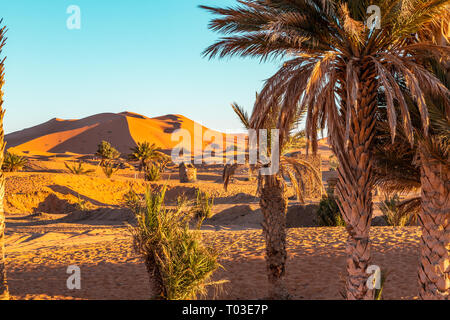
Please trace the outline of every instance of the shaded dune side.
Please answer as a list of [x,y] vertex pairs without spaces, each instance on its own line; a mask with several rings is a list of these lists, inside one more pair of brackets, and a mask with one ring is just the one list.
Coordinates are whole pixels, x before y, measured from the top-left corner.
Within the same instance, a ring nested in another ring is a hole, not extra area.
[[8,147],[15,147],[44,136],[74,130],[81,129],[95,125],[102,122],[110,121],[124,116],[112,113],[111,113],[102,113],[78,120],[63,120],[55,118],[44,123],[36,126],[12,133],[6,135],[6,139],[8,143]]
[[105,140],[109,142],[121,153],[129,153],[130,147],[137,145],[131,136],[126,117],[122,116],[110,121],[101,123],[81,133],[49,150],[49,152],[58,153],[71,152],[81,154],[94,154],[100,141]]

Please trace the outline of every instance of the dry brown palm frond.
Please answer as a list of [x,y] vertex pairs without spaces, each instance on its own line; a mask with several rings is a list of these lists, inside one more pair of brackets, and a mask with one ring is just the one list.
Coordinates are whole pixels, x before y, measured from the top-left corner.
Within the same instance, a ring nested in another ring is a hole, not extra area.
[[398,207],[400,216],[405,217],[410,217],[410,224],[417,224],[418,220],[418,215],[421,209],[422,203],[421,199],[420,197],[416,197],[414,198],[408,199],[401,202]]
[[360,21],[354,20],[350,15],[350,14],[347,3],[341,3],[341,4],[338,11],[340,14],[343,24],[343,28],[348,35],[353,38],[359,43],[363,42],[363,33],[365,29],[364,23]]
[[[320,191],[321,195],[325,193],[325,189],[322,182],[322,177],[319,171],[309,162],[301,159],[283,156],[280,160],[280,175],[288,177],[292,184],[295,192],[297,196],[298,201],[304,202],[303,192],[304,192],[306,186],[305,179],[307,177],[312,177],[312,181],[309,181],[312,185],[317,187]],[[308,173],[305,176],[305,172]]]

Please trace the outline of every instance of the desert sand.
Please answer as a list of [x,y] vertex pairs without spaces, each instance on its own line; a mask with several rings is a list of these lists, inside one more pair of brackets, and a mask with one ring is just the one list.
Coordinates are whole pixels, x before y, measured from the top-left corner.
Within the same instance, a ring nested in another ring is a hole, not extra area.
[[[10,292],[13,299],[149,299],[151,295],[147,272],[141,258],[134,252],[128,225],[134,221],[133,214],[123,205],[123,195],[132,188],[142,194],[148,186],[157,191],[167,184],[166,205],[175,206],[177,197],[183,194],[194,200],[196,188],[208,192],[215,197],[214,216],[205,222],[201,232],[207,244],[221,250],[220,262],[223,267],[214,276],[214,280],[228,280],[221,292],[209,291],[208,299],[264,299],[267,291],[264,255],[265,248],[260,224],[262,219],[254,182],[247,181],[245,172],[238,173],[226,192],[223,188],[221,178],[223,165],[199,166],[198,182],[183,184],[178,183],[178,171],[174,168],[165,173],[161,182],[146,183],[133,167],[126,167],[109,179],[105,177],[93,155],[100,140],[108,140],[122,152],[127,152],[135,142],[152,139],[167,148],[171,147],[168,136],[173,128],[194,126],[187,118],[169,116],[151,119],[131,113],[99,115],[81,120],[52,120],[42,125],[7,136],[8,146],[17,153],[26,156],[30,161],[23,172],[7,173],[5,208],[7,220],[6,238],[7,269]],[[317,202],[309,201],[304,205],[296,202],[292,191],[288,217],[288,245],[287,284],[293,299],[342,299],[341,293],[344,289],[346,232],[344,228],[318,228],[314,219]],[[373,263],[390,273],[384,290],[384,299],[414,299],[418,293],[417,274],[420,230],[416,227],[395,228],[378,226],[371,229]],[[81,270],[81,290],[69,290],[66,285],[67,267],[77,265]],[[81,159],[96,172],[86,175],[72,175],[67,172],[64,163]],[[330,150],[324,139],[320,147],[323,161],[324,181],[328,175]]]

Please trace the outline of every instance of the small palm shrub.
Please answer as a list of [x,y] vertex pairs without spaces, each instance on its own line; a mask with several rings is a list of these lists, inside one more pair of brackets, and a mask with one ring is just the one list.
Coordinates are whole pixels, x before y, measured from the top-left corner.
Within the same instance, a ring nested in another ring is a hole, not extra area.
[[111,178],[113,174],[115,174],[119,169],[119,167],[118,167],[111,162],[110,161],[106,161],[102,166],[102,170],[106,176],[106,177]]
[[155,164],[150,164],[149,166],[145,168],[145,180],[148,181],[156,181],[160,180],[161,176],[161,170],[159,166]]
[[345,223],[342,217],[337,201],[336,196],[332,194],[327,194],[329,195],[323,197],[319,205],[316,215],[316,223],[320,226],[345,226]]
[[3,165],[2,166],[2,170],[6,172],[15,172],[20,170],[27,164],[28,160],[24,157],[8,152],[6,152],[4,159]]
[[165,188],[160,192],[154,193],[148,189],[143,200],[132,191],[127,194],[127,201],[132,205],[131,209],[135,212],[137,220],[137,227],[131,227],[135,250],[143,256],[149,275],[156,287],[158,293],[155,298],[167,300],[188,300],[206,296],[208,286],[219,286],[225,281],[211,282],[211,276],[221,266],[218,262],[218,252],[204,245],[199,233],[189,229],[186,217],[181,210],[169,210],[164,207]]
[[197,227],[200,229],[205,219],[208,219],[212,217],[212,210],[214,203],[214,198],[212,197],[207,193],[202,192],[199,190],[197,190],[197,193],[195,205],[195,217],[197,220]]
[[84,168],[84,164],[82,161],[78,161],[78,162],[72,165],[69,164],[65,162],[64,164],[71,174],[81,175],[91,173],[95,171],[96,170],[90,169],[86,169]]
[[397,193],[393,195],[385,195],[385,199],[378,206],[381,211],[386,222],[390,226],[395,226],[402,227],[407,225],[410,219],[409,215],[403,213],[400,208],[401,202]]

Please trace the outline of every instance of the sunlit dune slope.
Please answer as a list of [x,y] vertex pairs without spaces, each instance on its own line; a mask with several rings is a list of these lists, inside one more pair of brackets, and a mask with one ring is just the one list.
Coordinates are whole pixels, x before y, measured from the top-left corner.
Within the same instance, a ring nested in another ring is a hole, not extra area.
[[[169,115],[153,118],[129,112],[124,112],[119,114],[109,113],[99,114],[77,120],[69,120],[53,119],[45,123],[6,135],[7,147],[19,151],[32,151],[56,153],[70,152],[80,154],[92,154],[96,152],[97,146],[102,140],[108,141],[122,153],[128,153],[130,148],[134,146],[139,142],[148,141],[165,150],[170,150],[182,142],[181,147],[189,149],[204,148],[211,143],[213,139],[201,139],[206,131],[218,136],[224,137],[222,133],[211,130],[181,115]],[[184,140],[176,139],[172,134],[179,129],[183,129],[189,134],[190,139],[185,138]],[[199,141],[196,146],[193,141]]]

